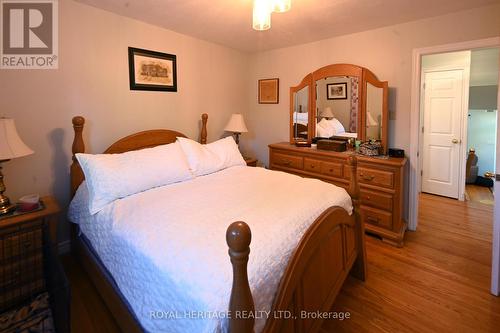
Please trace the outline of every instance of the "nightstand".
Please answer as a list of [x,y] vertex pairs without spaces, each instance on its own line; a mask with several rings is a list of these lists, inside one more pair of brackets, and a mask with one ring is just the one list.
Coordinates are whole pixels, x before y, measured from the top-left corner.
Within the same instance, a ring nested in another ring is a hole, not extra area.
[[258,160],[254,158],[248,157],[244,157],[245,163],[246,161],[247,166],[255,167],[257,166],[257,162]]
[[4,309],[23,301],[45,289],[44,264],[48,251],[55,248],[57,244],[57,222],[56,215],[60,212],[60,208],[53,197],[48,196],[41,198],[44,208],[40,210],[6,217],[0,219],[0,275],[0,309]]

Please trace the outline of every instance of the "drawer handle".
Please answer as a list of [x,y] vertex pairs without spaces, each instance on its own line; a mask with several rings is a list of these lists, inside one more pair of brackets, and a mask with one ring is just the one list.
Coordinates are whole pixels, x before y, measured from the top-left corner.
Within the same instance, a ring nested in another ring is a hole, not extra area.
[[371,216],[367,217],[367,220],[372,223],[377,224],[379,223],[379,218],[369,217]]
[[333,172],[333,171],[332,167],[330,170],[329,168],[329,172]]
[[368,194],[365,198],[366,200],[370,200],[371,199],[369,195]]
[[24,248],[27,249],[31,247],[32,246],[32,242],[31,241],[27,241],[23,243]]
[[283,163],[282,164],[286,166],[290,165],[291,163],[291,161],[285,160],[281,162]]
[[362,179],[366,181],[370,181],[374,179],[376,177],[372,175],[365,175],[362,173],[361,172],[360,177],[362,177]]
[[312,170],[313,169],[315,168],[315,165],[312,165],[310,166]]

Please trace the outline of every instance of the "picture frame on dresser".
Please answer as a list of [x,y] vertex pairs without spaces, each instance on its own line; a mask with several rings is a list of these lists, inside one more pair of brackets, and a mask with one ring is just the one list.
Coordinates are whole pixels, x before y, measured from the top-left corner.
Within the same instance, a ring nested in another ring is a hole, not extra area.
[[176,55],[136,48],[128,47],[129,72],[130,90],[163,91],[177,92],[177,80],[176,59]]

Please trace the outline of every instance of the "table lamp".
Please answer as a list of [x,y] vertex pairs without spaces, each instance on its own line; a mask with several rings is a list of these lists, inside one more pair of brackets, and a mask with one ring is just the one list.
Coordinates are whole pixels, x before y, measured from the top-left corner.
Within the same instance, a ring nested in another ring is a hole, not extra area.
[[238,113],[234,113],[236,114],[232,114],[230,119],[224,129],[225,131],[232,132],[235,136],[236,145],[237,144],[239,144],[239,136],[241,133],[245,133],[249,131],[248,130],[246,126],[242,115]]
[[33,153],[33,152],[30,148],[26,146],[19,136],[16,129],[15,124],[13,119],[5,118],[0,118],[0,215],[6,214],[15,210],[16,209],[16,205],[10,203],[9,198],[3,194],[6,190],[3,180],[2,167],[1,168],[2,163],[6,162],[12,159],[29,155]]
[[325,107],[323,111],[322,111],[320,116],[323,118],[325,118],[329,119],[334,118],[334,115],[331,107],[330,106],[326,106],[328,107]]

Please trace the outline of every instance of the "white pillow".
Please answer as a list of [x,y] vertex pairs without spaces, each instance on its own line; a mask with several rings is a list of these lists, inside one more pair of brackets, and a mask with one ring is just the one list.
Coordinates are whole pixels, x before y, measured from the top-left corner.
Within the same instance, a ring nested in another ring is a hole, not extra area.
[[345,132],[345,130],[343,126],[338,119],[334,118],[330,120],[326,119],[327,118],[322,118],[322,120],[316,125],[320,127],[321,127],[320,132],[325,135],[320,135],[318,136],[325,137],[330,137]]
[[324,128],[322,123],[320,122],[316,124],[316,136],[318,137],[327,138],[333,135],[332,134],[329,130],[328,130]]
[[345,131],[345,129],[341,122],[338,119],[334,118],[330,120],[328,120],[328,121],[333,129],[334,135],[337,134],[344,133]]
[[153,188],[194,178],[190,170],[185,156],[179,144],[174,143],[150,148],[118,154],[76,154],[77,159],[84,172],[89,193],[89,210],[91,214],[97,213],[108,204],[118,199]]
[[186,156],[191,170],[195,176],[200,176],[212,173],[232,166],[243,165],[247,165],[239,150],[237,145],[232,137],[228,137],[221,139],[209,144],[203,145],[193,140],[179,137],[177,140],[182,148]]

